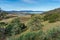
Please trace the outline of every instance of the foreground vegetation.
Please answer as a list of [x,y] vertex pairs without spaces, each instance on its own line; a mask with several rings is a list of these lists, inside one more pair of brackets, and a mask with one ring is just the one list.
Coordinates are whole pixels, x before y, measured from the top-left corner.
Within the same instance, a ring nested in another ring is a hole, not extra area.
[[[8,22],[0,21],[0,40],[60,40],[60,15],[59,12],[51,12],[50,10],[49,12],[45,12],[45,14],[39,14],[39,15],[36,15],[34,14],[34,15],[32,15],[31,17],[27,19],[25,23],[23,21],[21,21],[23,17],[20,17],[19,16],[12,19],[10,22],[9,21]],[[5,17],[7,17],[8,14],[4,16],[3,14],[2,17],[4,17],[3,19],[0,20],[2,20],[5,19]],[[54,10],[53,10],[54,11]],[[51,12],[51,13],[50,12]],[[4,14],[4,13],[3,13]],[[9,18],[10,18],[10,17]],[[7,21],[7,20],[6,21]]]

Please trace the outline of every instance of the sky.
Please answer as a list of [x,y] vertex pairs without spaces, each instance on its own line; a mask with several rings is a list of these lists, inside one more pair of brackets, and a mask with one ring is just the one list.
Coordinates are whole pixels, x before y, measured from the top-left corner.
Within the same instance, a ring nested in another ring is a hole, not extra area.
[[51,10],[56,8],[60,8],[60,0],[0,0],[0,8],[7,11],[15,10],[19,11],[20,10],[27,10],[40,11],[46,11]]

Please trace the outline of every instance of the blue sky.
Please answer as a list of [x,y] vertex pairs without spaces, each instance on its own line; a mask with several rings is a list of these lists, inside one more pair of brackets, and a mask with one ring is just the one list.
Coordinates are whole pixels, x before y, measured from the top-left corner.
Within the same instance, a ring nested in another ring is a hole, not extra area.
[[59,8],[60,6],[60,0],[0,0],[0,8],[4,9],[2,10],[8,10],[6,11],[13,10],[19,10],[17,11],[22,10],[31,10],[38,11],[36,10],[41,11],[46,11],[51,10],[57,8]]

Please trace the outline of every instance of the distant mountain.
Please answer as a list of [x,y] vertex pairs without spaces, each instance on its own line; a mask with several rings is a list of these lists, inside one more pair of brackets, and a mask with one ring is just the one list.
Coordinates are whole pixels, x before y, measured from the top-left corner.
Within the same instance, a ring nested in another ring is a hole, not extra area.
[[19,12],[44,12],[42,11],[34,11],[28,10],[24,10]]
[[13,14],[22,14],[26,15],[31,14],[38,14],[39,12],[39,14],[43,12],[44,11],[32,11],[28,10],[25,10],[21,11],[7,11],[8,13]]

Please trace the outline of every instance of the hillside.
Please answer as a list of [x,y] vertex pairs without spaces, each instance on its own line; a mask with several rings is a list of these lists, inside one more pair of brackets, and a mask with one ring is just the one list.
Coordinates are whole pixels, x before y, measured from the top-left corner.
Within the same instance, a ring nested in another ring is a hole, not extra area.
[[58,8],[48,11],[47,11],[42,14],[48,13],[46,14],[50,14],[54,13],[52,14],[56,13],[60,13],[60,8]]
[[56,8],[58,9],[54,9],[43,13],[42,15],[44,15],[44,21],[54,22],[59,21],[60,21],[60,8]]
[[[1,35],[1,40],[5,38],[6,40],[55,40],[56,39],[56,40],[59,39],[60,40],[60,14],[59,14],[60,12],[58,10],[60,10],[59,8],[58,9],[51,10],[47,12],[44,12],[43,14],[33,14],[33,15],[25,15],[25,16],[16,15],[16,14],[8,14],[8,16],[10,16],[10,18],[4,19],[0,21],[0,25],[2,29],[5,29],[5,30],[1,31],[1,34],[0,35]],[[15,15],[14,17],[11,17],[11,16]],[[3,31],[4,31],[4,34],[3,34]],[[3,37],[2,35],[4,35]],[[15,16],[16,16],[16,17]],[[2,25],[3,24],[3,25]]]

